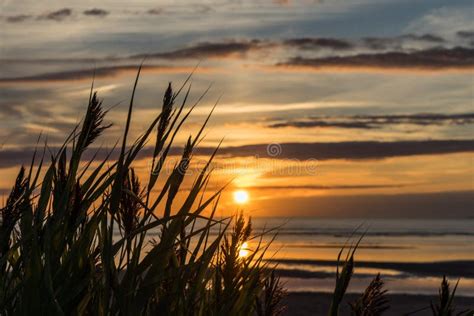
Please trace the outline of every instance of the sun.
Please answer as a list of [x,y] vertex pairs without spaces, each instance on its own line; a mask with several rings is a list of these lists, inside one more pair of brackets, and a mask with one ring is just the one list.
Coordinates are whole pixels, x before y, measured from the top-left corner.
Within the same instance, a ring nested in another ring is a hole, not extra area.
[[243,204],[249,201],[249,195],[247,191],[243,190],[238,190],[233,193],[234,201],[239,204]]
[[248,256],[250,251],[249,252],[249,247],[247,242],[243,242],[239,249],[239,257],[242,258],[246,257]]

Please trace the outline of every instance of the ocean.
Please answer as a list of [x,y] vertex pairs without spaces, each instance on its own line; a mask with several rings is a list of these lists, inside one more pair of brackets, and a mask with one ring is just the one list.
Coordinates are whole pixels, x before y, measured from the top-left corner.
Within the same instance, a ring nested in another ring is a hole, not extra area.
[[[441,279],[445,274],[453,285],[460,279],[457,294],[464,296],[474,296],[474,219],[447,220],[405,219],[323,219],[302,217],[298,218],[252,218],[254,234],[276,227],[277,236],[268,249],[267,256],[268,261],[276,263],[279,274],[284,282],[288,291],[333,292],[337,256],[342,246],[356,241],[363,232],[365,234],[355,255],[355,272],[348,292],[361,293],[376,274],[380,273],[390,293],[419,294],[437,294]],[[257,240],[249,241],[249,250],[257,246]],[[266,236],[263,242],[269,242],[270,237]]]
[[[353,277],[347,293],[361,293],[379,272],[390,294],[437,295],[441,280],[444,274],[453,286],[459,280],[457,295],[474,297],[474,219],[462,219],[458,220],[446,219],[427,220],[423,219],[325,219],[306,217],[273,218],[267,217],[252,218],[253,233],[256,237],[247,241],[247,252],[255,251],[259,245],[268,247],[264,258],[271,266],[275,266],[288,292],[316,292],[331,293],[334,289],[338,254],[343,246],[347,247],[354,243],[364,235],[355,254],[355,267]],[[147,234],[150,241],[162,234],[160,229],[154,229]],[[216,236],[220,230],[217,224],[211,234]],[[195,227],[199,227],[205,223],[201,222]],[[118,230],[115,235],[119,238]],[[193,241],[190,246],[195,246]]]

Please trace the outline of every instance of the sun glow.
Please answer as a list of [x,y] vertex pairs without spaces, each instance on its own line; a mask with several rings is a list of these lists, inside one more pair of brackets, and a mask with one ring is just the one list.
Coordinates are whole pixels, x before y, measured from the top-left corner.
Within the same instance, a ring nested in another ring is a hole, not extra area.
[[247,257],[249,255],[249,251],[248,244],[247,242],[243,242],[239,250],[239,257],[242,258]]
[[237,190],[239,191],[235,191],[233,195],[234,199],[235,202],[239,204],[243,204],[249,201],[249,195],[247,191],[243,190]]

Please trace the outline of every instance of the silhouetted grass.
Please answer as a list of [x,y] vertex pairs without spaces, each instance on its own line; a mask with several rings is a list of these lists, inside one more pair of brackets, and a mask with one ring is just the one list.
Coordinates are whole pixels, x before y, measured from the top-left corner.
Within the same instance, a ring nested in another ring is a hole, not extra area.
[[[228,230],[231,218],[216,220],[214,216],[222,189],[206,197],[203,192],[210,175],[209,166],[214,157],[214,153],[194,180],[194,184],[181,205],[177,203],[176,196],[186,177],[193,153],[210,116],[204,122],[196,136],[188,138],[179,162],[168,177],[162,172],[175,137],[195,106],[185,109],[190,90],[188,81],[176,92],[169,86],[165,93],[161,110],[139,138],[130,144],[128,138],[134,106],[134,96],[140,73],[139,69],[133,90],[118,159],[113,161],[107,157],[92,168],[92,161],[84,161],[81,156],[101,135],[109,126],[103,123],[106,112],[92,88],[84,121],[73,130],[57,153],[51,155],[51,162],[45,166],[45,155],[36,154],[29,169],[21,168],[14,186],[1,211],[0,246],[0,314],[12,315],[247,315],[258,312],[263,315],[276,314],[281,296],[280,284],[262,260],[265,248],[259,244],[247,257],[239,256],[240,246],[252,235],[250,223],[241,216],[236,216],[233,231]],[[139,179],[132,166],[144,144],[155,136],[151,168],[147,179]],[[221,228],[217,237],[210,237],[210,230],[217,225]],[[148,234],[151,230],[161,232],[151,243]],[[157,179],[164,176],[163,184]]]
[[[140,137],[130,144],[128,138],[134,106],[134,97],[140,73],[139,69],[132,94],[118,159],[112,161],[108,155],[92,167],[94,158],[88,161],[83,160],[83,154],[109,126],[102,123],[107,113],[92,88],[84,120],[66,138],[63,144],[46,165],[46,144],[42,154],[36,152],[28,169],[21,167],[12,190],[1,210],[0,241],[0,315],[271,315],[279,315],[284,309],[280,303],[285,294],[279,279],[263,258],[268,246],[262,244],[262,236],[252,236],[251,221],[240,215],[224,219],[214,217],[223,188],[205,197],[204,192],[210,177],[210,165],[217,151],[210,156],[207,163],[197,175],[183,202],[178,205],[176,197],[187,177],[193,154],[212,113],[206,118],[196,136],[189,136],[180,159],[169,175],[162,172],[175,138],[201,98],[185,111],[190,90],[189,77],[176,93],[170,83],[164,95],[162,108]],[[329,315],[336,316],[354,271],[354,256],[361,239],[354,245],[339,252],[335,286]],[[389,307],[379,274],[359,299],[351,305],[353,315],[380,315]],[[456,286],[452,292],[444,278],[440,291],[440,302],[432,305],[433,316],[447,316],[455,313],[453,300]],[[140,180],[133,167],[139,153],[151,138],[154,146],[148,178]],[[247,256],[239,255],[243,243],[256,237],[261,239]],[[149,232],[160,232],[158,237],[152,240]],[[211,238],[211,230],[217,228],[219,233]],[[341,262],[344,250],[348,254]]]
[[[349,303],[352,316],[379,316],[391,308],[387,296],[388,290],[384,288],[384,283],[379,273],[371,282],[359,298],[353,302]],[[338,265],[336,271],[336,281],[335,289],[332,295],[332,299],[328,314],[330,316],[335,316],[339,315],[339,309],[348,288],[355,269],[356,262],[354,258],[356,250],[364,235],[363,233],[354,246],[350,246],[347,250],[343,247],[339,253],[338,258]],[[439,291],[439,302],[428,304],[425,308],[411,312],[405,315],[416,315],[423,313],[431,309],[433,316],[467,316],[474,315],[474,310],[472,309],[456,312],[454,301],[455,294],[459,281],[459,279],[452,291],[450,289],[449,283],[445,277],[443,277]],[[343,262],[340,260],[342,253],[346,250],[347,254]]]

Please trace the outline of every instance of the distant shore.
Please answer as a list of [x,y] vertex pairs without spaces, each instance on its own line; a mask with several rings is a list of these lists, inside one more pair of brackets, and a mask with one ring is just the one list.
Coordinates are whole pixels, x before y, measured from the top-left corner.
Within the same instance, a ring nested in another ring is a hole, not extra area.
[[[326,315],[331,301],[331,294],[327,293],[307,292],[289,292],[283,303],[287,306],[283,315],[288,316],[303,316]],[[431,315],[431,311],[429,308],[431,301],[437,302],[437,297],[428,295],[415,295],[394,294],[388,295],[390,302],[390,309],[383,316],[399,316],[419,310],[421,311],[412,315]],[[474,297],[456,297],[455,300],[456,311],[461,311],[470,308],[474,308]],[[349,315],[349,311],[347,302],[353,301],[359,297],[359,294],[347,294],[341,306],[341,315]]]

